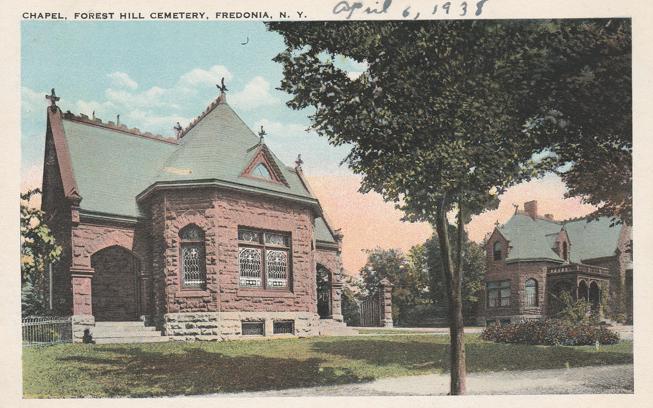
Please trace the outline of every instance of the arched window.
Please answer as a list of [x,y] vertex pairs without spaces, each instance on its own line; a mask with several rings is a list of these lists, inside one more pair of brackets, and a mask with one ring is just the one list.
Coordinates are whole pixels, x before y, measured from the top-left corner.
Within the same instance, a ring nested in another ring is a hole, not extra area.
[[272,177],[270,172],[264,163],[260,163],[259,164],[255,166],[251,173],[253,176],[263,178],[268,180],[272,180]]
[[195,225],[189,225],[181,230],[179,234],[181,245],[181,276],[182,288],[205,288],[206,282],[206,271],[205,244],[204,233],[201,228]]
[[497,261],[502,259],[502,245],[500,241],[496,241],[493,245],[493,257],[495,261]]
[[538,289],[537,280],[530,278],[525,283],[525,307],[534,307],[538,305]]
[[562,251],[563,259],[566,261],[570,260],[569,259],[568,249],[568,245],[566,241],[563,241],[562,246]]

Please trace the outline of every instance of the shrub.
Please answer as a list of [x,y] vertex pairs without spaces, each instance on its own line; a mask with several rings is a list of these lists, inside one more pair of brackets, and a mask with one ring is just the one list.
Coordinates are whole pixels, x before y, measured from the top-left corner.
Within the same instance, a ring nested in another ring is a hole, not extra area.
[[511,343],[537,345],[566,345],[570,346],[583,345],[594,345],[597,341],[601,344],[617,344],[620,336],[615,332],[602,325],[578,324],[574,325],[564,321],[551,319],[542,321],[538,320],[529,321],[522,323],[503,325],[490,325],[481,334],[481,339],[502,343]]

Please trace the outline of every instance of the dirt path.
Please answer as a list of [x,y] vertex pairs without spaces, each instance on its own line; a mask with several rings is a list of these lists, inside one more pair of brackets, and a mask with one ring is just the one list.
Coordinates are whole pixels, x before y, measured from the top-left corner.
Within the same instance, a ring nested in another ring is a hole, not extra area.
[[[633,393],[633,364],[626,365],[596,366],[562,369],[496,372],[490,373],[473,373],[468,375],[468,394],[560,394]],[[277,391],[219,394],[206,395],[212,397],[311,396],[370,396],[415,395],[447,395],[449,383],[449,375],[435,374],[429,375],[380,379],[369,383],[281,390]]]

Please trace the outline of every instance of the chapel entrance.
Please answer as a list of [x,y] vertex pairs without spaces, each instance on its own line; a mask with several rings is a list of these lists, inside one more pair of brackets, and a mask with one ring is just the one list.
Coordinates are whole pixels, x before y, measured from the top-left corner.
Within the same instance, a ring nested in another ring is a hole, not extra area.
[[123,321],[138,320],[139,316],[138,281],[140,266],[139,260],[127,249],[117,246],[112,246],[97,252],[91,258],[91,265],[95,271],[92,280],[92,310],[96,321]]
[[330,272],[324,267],[318,264],[316,270],[317,268],[316,282],[317,280],[317,305],[318,313],[321,319],[326,319],[332,317],[331,300],[331,283]]

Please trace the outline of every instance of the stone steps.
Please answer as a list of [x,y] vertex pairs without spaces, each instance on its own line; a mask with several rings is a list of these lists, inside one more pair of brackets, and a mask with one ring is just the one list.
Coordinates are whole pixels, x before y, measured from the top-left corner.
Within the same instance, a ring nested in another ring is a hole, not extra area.
[[343,322],[336,321],[331,319],[321,319],[319,322],[319,334],[327,336],[348,336],[357,335],[358,331],[348,326]]
[[96,344],[125,343],[141,343],[164,342],[169,340],[168,336],[162,336],[161,332],[157,331],[155,327],[149,326],[145,326],[143,321],[126,321],[124,322],[96,322],[95,327],[91,329],[91,333],[93,340]]

